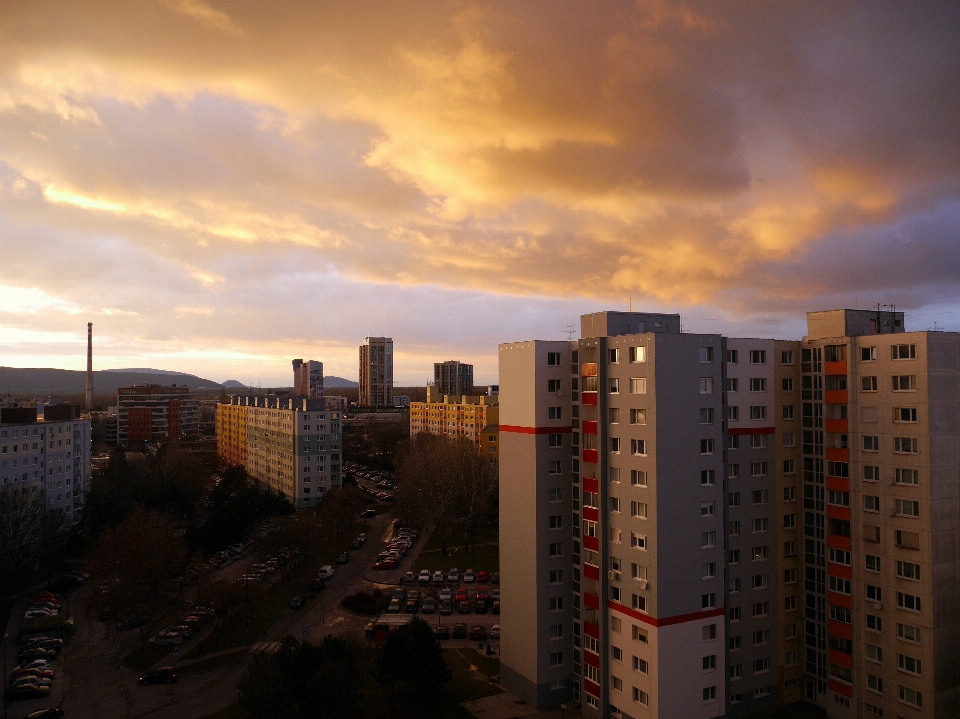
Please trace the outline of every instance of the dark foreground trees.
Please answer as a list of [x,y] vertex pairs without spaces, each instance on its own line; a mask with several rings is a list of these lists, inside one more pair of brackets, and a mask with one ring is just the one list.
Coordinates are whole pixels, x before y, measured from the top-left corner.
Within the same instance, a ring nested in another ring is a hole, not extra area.
[[466,439],[456,439],[424,433],[414,437],[404,451],[398,471],[399,486],[396,497],[401,516],[407,521],[421,525],[434,524],[434,535],[440,542],[445,554],[448,542],[462,540],[465,546],[490,529],[496,523],[498,506],[498,483],[496,471],[479,453],[473,443]]
[[340,637],[328,636],[318,644],[307,642],[300,643],[288,636],[281,640],[279,649],[273,654],[260,653],[255,655],[239,686],[238,705],[248,719],[348,719],[359,716],[362,679],[356,650],[352,644]]
[[70,531],[70,521],[62,510],[48,508],[45,498],[6,488],[0,489],[0,587],[6,587],[10,576],[15,572],[30,558],[35,558],[48,567],[57,559],[62,552]]
[[375,676],[379,684],[387,686],[403,686],[409,689],[419,698],[434,694],[450,679],[451,673],[443,658],[441,646],[429,625],[422,618],[416,617],[408,626],[389,634],[376,660]]

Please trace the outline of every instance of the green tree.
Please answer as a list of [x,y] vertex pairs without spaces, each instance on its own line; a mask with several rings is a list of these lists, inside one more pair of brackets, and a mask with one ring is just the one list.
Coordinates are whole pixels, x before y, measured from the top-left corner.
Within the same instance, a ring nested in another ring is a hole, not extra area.
[[307,642],[298,643],[294,638],[288,636],[283,638],[277,651],[271,655],[259,654],[255,656],[238,687],[238,705],[245,716],[254,719],[351,719],[359,715],[359,704],[362,679],[359,671],[357,653],[353,645],[341,637],[327,636],[318,645]]
[[419,696],[433,695],[450,679],[451,673],[443,657],[440,644],[429,625],[422,618],[416,617],[409,625],[389,634],[377,658],[375,672],[378,683],[382,685],[400,684],[406,686]]

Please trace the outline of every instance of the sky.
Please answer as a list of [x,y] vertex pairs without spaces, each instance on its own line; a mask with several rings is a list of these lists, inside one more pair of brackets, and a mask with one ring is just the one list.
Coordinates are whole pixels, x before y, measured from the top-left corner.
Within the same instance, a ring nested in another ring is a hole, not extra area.
[[496,382],[498,342],[578,336],[579,314],[606,309],[681,312],[684,330],[794,339],[803,336],[805,311],[887,304],[907,312],[907,329],[960,329],[960,7],[957,3],[651,2],[262,2],[183,0],[60,2],[7,0],[0,15],[0,366],[84,368],[86,323],[94,322],[96,368],[149,367],[265,385],[291,384],[290,358],[321,359],[326,374],[357,379],[357,347],[367,335],[394,337],[396,384],[425,384],[436,360],[473,361],[477,382]]

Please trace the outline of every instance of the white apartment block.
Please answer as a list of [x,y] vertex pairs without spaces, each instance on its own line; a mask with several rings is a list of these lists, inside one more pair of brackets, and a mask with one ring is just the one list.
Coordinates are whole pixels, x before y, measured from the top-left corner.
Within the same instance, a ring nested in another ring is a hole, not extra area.
[[[89,420],[36,421],[36,409],[19,409],[15,410],[0,410],[0,489],[44,500],[50,508],[63,510],[74,523],[80,519],[85,494],[90,488],[91,425]],[[22,413],[33,413],[32,420]],[[14,412],[21,413],[15,417]]]
[[832,719],[948,717],[960,716],[960,422],[960,334],[937,332],[905,333],[902,314],[842,310],[808,314],[808,336],[800,342],[681,333],[678,315],[609,312],[583,316],[580,341],[508,343],[500,346],[502,682],[537,707],[577,700],[589,717],[740,717],[799,701],[817,703]]

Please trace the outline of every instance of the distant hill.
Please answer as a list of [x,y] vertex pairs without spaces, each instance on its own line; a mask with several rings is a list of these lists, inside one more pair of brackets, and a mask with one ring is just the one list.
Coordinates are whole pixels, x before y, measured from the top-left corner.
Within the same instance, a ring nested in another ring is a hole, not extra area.
[[[86,372],[80,371],[46,368],[20,368],[0,367],[0,393],[45,395],[50,394],[69,394],[84,393],[86,384]],[[154,370],[102,370],[94,372],[94,388],[96,393],[114,392],[119,388],[141,383],[186,385],[192,390],[203,388],[210,390],[221,390],[221,385],[214,381],[186,374]]]
[[228,380],[222,383],[222,388],[246,388],[247,386],[240,382],[235,380]]
[[324,376],[324,386],[332,388],[355,388],[359,386],[357,382],[352,381],[336,376]]

